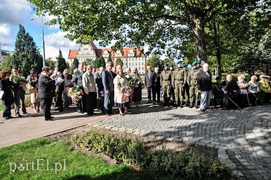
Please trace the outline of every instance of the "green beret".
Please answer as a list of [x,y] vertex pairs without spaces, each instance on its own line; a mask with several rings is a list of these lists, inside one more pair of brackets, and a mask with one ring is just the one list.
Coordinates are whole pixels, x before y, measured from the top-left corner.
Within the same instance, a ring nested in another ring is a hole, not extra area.
[[170,67],[173,67],[175,65],[171,64],[170,63]]
[[183,62],[182,67],[186,67],[186,64],[184,63]]
[[168,64],[164,64],[165,67],[170,65],[168,65]]
[[181,60],[177,62],[177,65],[183,62]]
[[197,63],[197,61],[194,61],[192,64],[192,66],[195,66]]
[[201,64],[201,60],[199,60],[198,59],[197,64]]

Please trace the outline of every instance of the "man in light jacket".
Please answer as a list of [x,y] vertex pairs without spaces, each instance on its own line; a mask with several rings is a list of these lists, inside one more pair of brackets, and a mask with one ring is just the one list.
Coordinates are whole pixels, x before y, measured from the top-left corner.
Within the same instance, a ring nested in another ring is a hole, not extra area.
[[89,66],[88,64],[86,72],[83,74],[82,79],[83,88],[86,95],[86,107],[87,113],[90,117],[94,112],[94,107],[96,100],[96,86],[94,78],[94,75],[92,73],[93,68],[90,64]]

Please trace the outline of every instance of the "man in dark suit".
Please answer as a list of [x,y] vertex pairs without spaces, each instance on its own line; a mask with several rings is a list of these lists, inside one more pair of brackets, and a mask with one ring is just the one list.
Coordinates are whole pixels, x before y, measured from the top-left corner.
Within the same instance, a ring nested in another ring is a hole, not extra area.
[[52,101],[55,91],[55,80],[52,80],[49,76],[49,67],[45,66],[42,68],[42,72],[39,77],[38,84],[39,84],[38,95],[42,100],[41,102],[41,106],[43,110],[46,122],[47,121],[52,120],[53,117],[51,115],[50,109]]
[[112,62],[107,62],[106,64],[106,68],[102,73],[102,79],[104,90],[104,112],[105,114],[110,116],[112,113],[112,108],[114,101],[114,92],[113,75],[111,71],[113,66]]
[[[159,104],[160,100],[160,91],[161,87],[160,80],[159,68],[157,67],[155,67],[153,74],[153,83],[152,81],[153,85],[152,91],[153,93],[153,104],[157,104],[155,103],[158,102]],[[156,100],[156,95],[157,96],[157,102]]]
[[[79,88],[83,91],[84,91],[82,80],[82,77],[84,73],[84,64],[82,63],[80,63],[78,69],[78,71],[74,73],[72,81],[74,87]],[[78,100],[77,103],[77,112],[79,113],[83,113],[87,111],[86,108],[86,97],[85,92],[82,98],[83,99]]]
[[150,66],[147,66],[147,70],[145,74],[145,85],[147,89],[148,95],[148,103],[151,103],[151,98],[152,94],[151,96],[153,89],[153,79],[154,75]]
[[206,111],[206,109],[210,107],[210,103],[212,94],[212,77],[210,72],[209,71],[209,66],[206,62],[202,67],[203,67],[203,70],[200,70],[200,71],[197,76],[198,76],[197,85],[198,83],[198,91],[201,95],[201,100],[200,109],[202,112]]

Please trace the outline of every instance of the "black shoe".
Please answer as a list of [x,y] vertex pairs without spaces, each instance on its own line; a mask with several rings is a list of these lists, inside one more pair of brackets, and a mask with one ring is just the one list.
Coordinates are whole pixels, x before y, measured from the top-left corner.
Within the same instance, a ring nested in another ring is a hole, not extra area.
[[20,115],[16,115],[16,117],[23,117],[23,116],[19,114]]
[[150,100],[148,100],[148,103],[152,103],[152,101]]
[[126,114],[124,113],[122,113],[119,115],[123,116]]
[[24,115],[29,115],[27,112],[23,112]]
[[193,108],[195,106],[192,104],[188,107]]
[[200,109],[201,112],[205,112],[207,110],[205,109]]
[[180,107],[183,108],[183,102],[180,102]]
[[107,116],[111,116],[111,114],[109,113],[104,114]]
[[53,110],[60,110],[60,108],[58,107]]
[[11,119],[15,117],[9,116],[8,119]]

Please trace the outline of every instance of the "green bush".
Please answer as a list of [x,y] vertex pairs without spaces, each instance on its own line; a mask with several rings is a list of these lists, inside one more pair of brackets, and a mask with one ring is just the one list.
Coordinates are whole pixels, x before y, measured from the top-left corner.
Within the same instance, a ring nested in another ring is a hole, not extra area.
[[161,150],[151,150],[144,146],[144,143],[135,138],[129,138],[122,136],[116,136],[109,134],[98,132],[94,132],[90,131],[80,136],[76,133],[72,138],[72,142],[76,145],[81,147],[83,146],[88,148],[94,152],[99,153],[103,153],[116,160],[119,162],[123,162],[134,166],[138,166],[142,169],[149,170],[153,172],[168,176],[176,177],[180,177],[186,179],[236,179],[232,173],[230,168],[222,164],[217,160],[206,157],[202,154],[200,154],[191,150],[186,152],[179,152],[174,153],[169,151],[164,148]]

